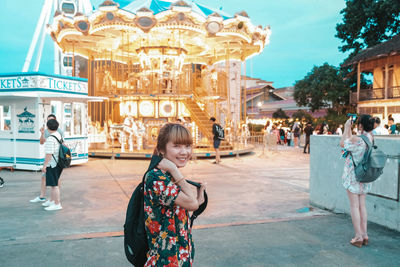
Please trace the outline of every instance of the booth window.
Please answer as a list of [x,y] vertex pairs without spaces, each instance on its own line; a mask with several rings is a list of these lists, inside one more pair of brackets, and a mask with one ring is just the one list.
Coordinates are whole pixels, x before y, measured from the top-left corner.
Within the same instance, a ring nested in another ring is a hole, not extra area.
[[73,128],[73,133],[75,136],[79,136],[83,134],[83,129],[82,125],[83,117],[83,107],[84,107],[83,103],[73,103],[73,123],[74,121]]
[[72,126],[71,121],[72,113],[71,115],[72,104],[70,103],[64,103],[63,118],[64,128],[64,132],[66,137],[71,136],[72,136]]
[[4,106],[0,105],[0,131],[10,131],[11,129],[11,106]]
[[[54,114],[59,122],[60,124],[62,121],[62,116],[61,118],[62,110],[62,105],[61,101],[51,101],[51,114]],[[60,126],[61,128],[61,125]]]
[[84,115],[85,117],[84,109],[85,111],[85,105],[82,103],[64,103],[63,108],[63,116],[64,132],[66,137],[77,136],[82,136],[84,133],[85,128],[83,123],[86,121]]

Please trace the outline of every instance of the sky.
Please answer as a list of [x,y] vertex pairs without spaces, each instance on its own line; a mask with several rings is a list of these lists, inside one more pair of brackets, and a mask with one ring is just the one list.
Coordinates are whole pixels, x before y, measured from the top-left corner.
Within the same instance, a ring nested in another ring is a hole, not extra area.
[[[303,79],[314,66],[320,66],[326,62],[337,67],[347,55],[339,52],[338,48],[341,44],[340,40],[335,37],[336,32],[335,25],[343,20],[340,12],[345,6],[345,0],[246,0],[199,0],[195,2],[216,8],[220,8],[227,13],[232,15],[243,10],[247,12],[254,25],[271,26],[272,33],[269,44],[265,48],[263,53],[247,61],[247,75],[255,78],[259,78],[273,82],[273,86],[277,88],[294,85],[297,80]],[[0,11],[0,73],[21,72],[43,4],[45,0],[1,0],[2,4]],[[53,70],[53,42],[47,34],[39,71],[51,74]],[[97,8],[104,0],[91,0],[92,4]],[[125,2],[130,0],[119,0]]]

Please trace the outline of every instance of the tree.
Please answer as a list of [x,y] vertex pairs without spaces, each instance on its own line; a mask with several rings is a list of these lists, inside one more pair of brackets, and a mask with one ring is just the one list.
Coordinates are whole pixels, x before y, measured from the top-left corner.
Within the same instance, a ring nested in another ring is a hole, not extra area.
[[303,110],[300,110],[299,108],[299,110],[292,114],[292,118],[294,119],[298,119],[299,121],[303,121],[310,122],[314,120],[312,119],[314,119],[312,115]]
[[349,59],[361,50],[375,45],[392,37],[400,33],[400,0],[346,0],[346,6],[341,12],[343,15],[343,22],[336,25],[337,34],[335,35],[345,44],[338,49],[342,52],[350,52]]
[[285,112],[280,108],[276,110],[272,115],[273,118],[276,119],[285,119],[289,118]]
[[348,106],[349,96],[349,89],[344,81],[341,71],[337,68],[326,63],[320,67],[316,66],[307,75],[303,80],[297,81],[294,86],[294,98],[298,105],[310,107],[313,112],[316,110],[323,108],[332,108],[339,114],[344,105]]

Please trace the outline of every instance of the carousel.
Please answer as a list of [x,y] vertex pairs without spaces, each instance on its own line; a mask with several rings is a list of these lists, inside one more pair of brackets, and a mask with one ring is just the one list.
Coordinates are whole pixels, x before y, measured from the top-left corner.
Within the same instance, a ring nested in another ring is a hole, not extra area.
[[79,57],[87,60],[88,91],[90,96],[104,97],[106,101],[88,103],[89,125],[89,156],[112,156],[121,157],[150,156],[156,142],[156,138],[160,127],[167,122],[178,122],[187,126],[193,134],[195,145],[195,153],[199,156],[213,156],[211,125],[209,119],[212,115],[224,126],[226,139],[221,146],[222,154],[247,153],[250,149],[245,144],[235,145],[241,134],[245,117],[243,113],[245,100],[241,90],[241,73],[247,59],[262,52],[269,39],[271,33],[269,27],[254,26],[245,11],[232,16],[220,10],[209,8],[194,2],[149,0],[134,0],[121,6],[116,2],[108,0],[88,15],[77,12],[71,15],[61,11],[55,11],[53,22],[49,27],[51,37],[63,53],[71,54],[73,75],[78,76],[75,58]]

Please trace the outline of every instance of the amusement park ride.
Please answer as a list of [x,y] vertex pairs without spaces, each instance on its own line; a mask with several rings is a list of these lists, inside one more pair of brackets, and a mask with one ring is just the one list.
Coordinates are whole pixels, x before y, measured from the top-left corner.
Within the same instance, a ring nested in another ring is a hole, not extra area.
[[[245,11],[231,16],[218,9],[210,8],[191,1],[144,0],[122,1],[120,6],[119,1],[106,0],[94,11],[90,0],[45,0],[23,70],[28,72],[34,51],[38,48],[34,71],[38,70],[43,47],[45,32],[49,33],[54,42],[54,73],[58,74],[88,78],[88,96],[102,97],[105,101],[88,103],[88,133],[91,144],[89,155],[109,155],[117,152],[120,156],[138,153],[149,153],[154,146],[159,128],[165,123],[179,120],[191,129],[198,151],[212,152],[211,145],[212,138],[210,116],[216,117],[225,127],[227,137],[221,147],[231,154],[233,148],[233,136],[240,135],[241,121],[245,118],[244,101],[240,86],[242,66],[248,58],[260,54],[269,40],[271,31],[268,27],[254,26]],[[78,58],[83,64],[77,67]]]

